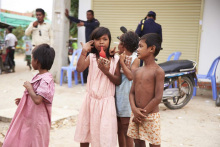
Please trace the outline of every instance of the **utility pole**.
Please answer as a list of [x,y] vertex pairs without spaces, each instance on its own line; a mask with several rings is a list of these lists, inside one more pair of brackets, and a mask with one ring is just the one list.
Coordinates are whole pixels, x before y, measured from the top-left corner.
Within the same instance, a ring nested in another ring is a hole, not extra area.
[[65,9],[70,9],[70,0],[53,0],[52,22],[53,40],[53,41],[52,45],[55,50],[56,55],[55,58],[54,63],[50,72],[53,74],[54,79],[56,83],[59,83],[60,79],[60,75],[61,67],[63,66],[67,66],[68,64],[68,54],[69,36],[69,20],[66,18],[65,13]]

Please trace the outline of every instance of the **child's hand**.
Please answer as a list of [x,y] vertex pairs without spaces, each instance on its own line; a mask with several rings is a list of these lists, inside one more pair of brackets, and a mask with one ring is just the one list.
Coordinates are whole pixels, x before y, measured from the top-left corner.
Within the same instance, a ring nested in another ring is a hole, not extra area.
[[118,51],[116,51],[116,47],[113,48],[112,47],[109,51],[109,53],[112,57],[115,53],[118,53]]
[[33,89],[33,88],[30,82],[26,81],[26,83],[25,81],[23,86],[29,91]]
[[139,108],[134,108],[136,109],[132,110],[133,113],[135,118],[140,118],[138,119],[142,118],[146,118],[146,117],[143,113],[147,112],[146,111],[146,110]]
[[134,116],[135,117],[131,120],[134,122],[138,124],[141,124],[142,123],[142,119]]
[[120,56],[120,64],[123,64],[125,61],[125,55],[126,57],[125,52],[123,52]]
[[107,74],[108,73],[110,68],[110,64],[108,63],[109,64],[105,64],[104,60],[102,60],[101,57],[98,61],[98,68],[105,74]]
[[84,44],[81,42],[80,42],[83,50],[87,52],[90,52],[93,46],[91,45],[95,42],[92,40],[88,41],[88,42]]
[[21,98],[16,98],[15,100],[15,104],[18,105],[20,102]]

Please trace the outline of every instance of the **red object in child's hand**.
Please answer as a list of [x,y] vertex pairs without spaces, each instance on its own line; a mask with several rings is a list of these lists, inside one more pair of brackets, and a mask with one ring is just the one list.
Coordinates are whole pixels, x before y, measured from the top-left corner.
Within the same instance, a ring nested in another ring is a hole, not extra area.
[[104,52],[103,47],[101,47],[101,51],[99,53],[100,57],[106,58],[104,57],[106,57],[106,53]]

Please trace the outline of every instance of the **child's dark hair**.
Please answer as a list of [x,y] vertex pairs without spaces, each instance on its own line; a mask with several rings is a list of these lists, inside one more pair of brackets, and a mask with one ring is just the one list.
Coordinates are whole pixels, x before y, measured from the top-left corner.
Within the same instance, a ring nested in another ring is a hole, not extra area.
[[[105,51],[107,58],[112,57],[114,56],[110,55],[109,50],[111,42],[111,34],[108,28],[103,27],[99,27],[97,28],[92,32],[91,37],[90,35],[91,40],[98,39],[104,35],[107,35],[109,39],[109,45],[106,51]],[[93,49],[92,47],[91,53],[95,53],[97,58],[99,58],[99,53],[97,49],[96,50],[95,45]]]
[[146,34],[141,37],[140,40],[145,40],[145,42],[147,45],[147,47],[151,47],[151,46],[155,45],[156,49],[155,50],[154,56],[156,57],[159,53],[162,48],[161,49],[161,44],[162,40],[160,36],[158,34],[154,33],[148,33],[150,34]]
[[128,31],[128,32],[123,34],[120,36],[120,40],[123,44],[124,47],[129,51],[133,53],[138,47],[139,40],[139,36],[134,32],[132,31]]
[[36,46],[32,52],[33,56],[34,59],[38,61],[39,64],[40,62],[41,68],[41,69],[45,69],[50,70],[53,64],[55,56],[55,52],[54,49],[47,44],[40,44],[42,45],[38,45],[37,48]]
[[45,15],[45,11],[41,8],[37,8],[36,11],[36,12],[40,12],[44,15]]

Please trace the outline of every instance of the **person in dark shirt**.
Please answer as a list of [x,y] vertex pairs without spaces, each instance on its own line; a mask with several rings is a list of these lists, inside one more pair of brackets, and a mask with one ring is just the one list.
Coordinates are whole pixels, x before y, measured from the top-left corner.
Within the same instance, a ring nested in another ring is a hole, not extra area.
[[[90,41],[90,36],[92,32],[95,28],[99,27],[100,24],[98,20],[94,18],[94,11],[92,10],[88,10],[87,13],[87,21],[84,21],[74,17],[70,16],[69,17],[69,12],[67,8],[65,11],[65,13],[66,17],[72,22],[78,23],[77,24],[77,26],[85,26],[85,36],[86,42]],[[88,68],[83,71],[83,75],[84,83],[87,83],[88,69]]]
[[156,13],[153,11],[149,11],[147,15],[148,16],[144,18],[146,19],[141,20],[137,27],[136,31],[135,32],[139,35],[137,36],[141,37],[146,34],[151,33],[156,33],[160,35],[160,36],[162,40],[162,29],[161,25],[155,22],[156,18]]
[[[139,22],[141,23],[139,23],[135,32],[137,33],[139,37],[141,37],[146,34],[151,33],[157,33],[161,38],[162,41],[162,29],[161,25],[155,22],[156,18],[156,13],[153,11],[149,11],[146,17]],[[143,65],[143,61],[141,59],[140,64],[141,67]]]
[[74,17],[70,16],[69,17],[69,12],[67,8],[65,14],[68,19],[72,22],[78,23],[77,24],[77,26],[85,26],[85,32],[86,42],[90,41],[90,35],[95,28],[99,27],[100,24],[98,20],[94,18],[94,11],[92,10],[88,10],[87,13],[87,21],[84,21]]

